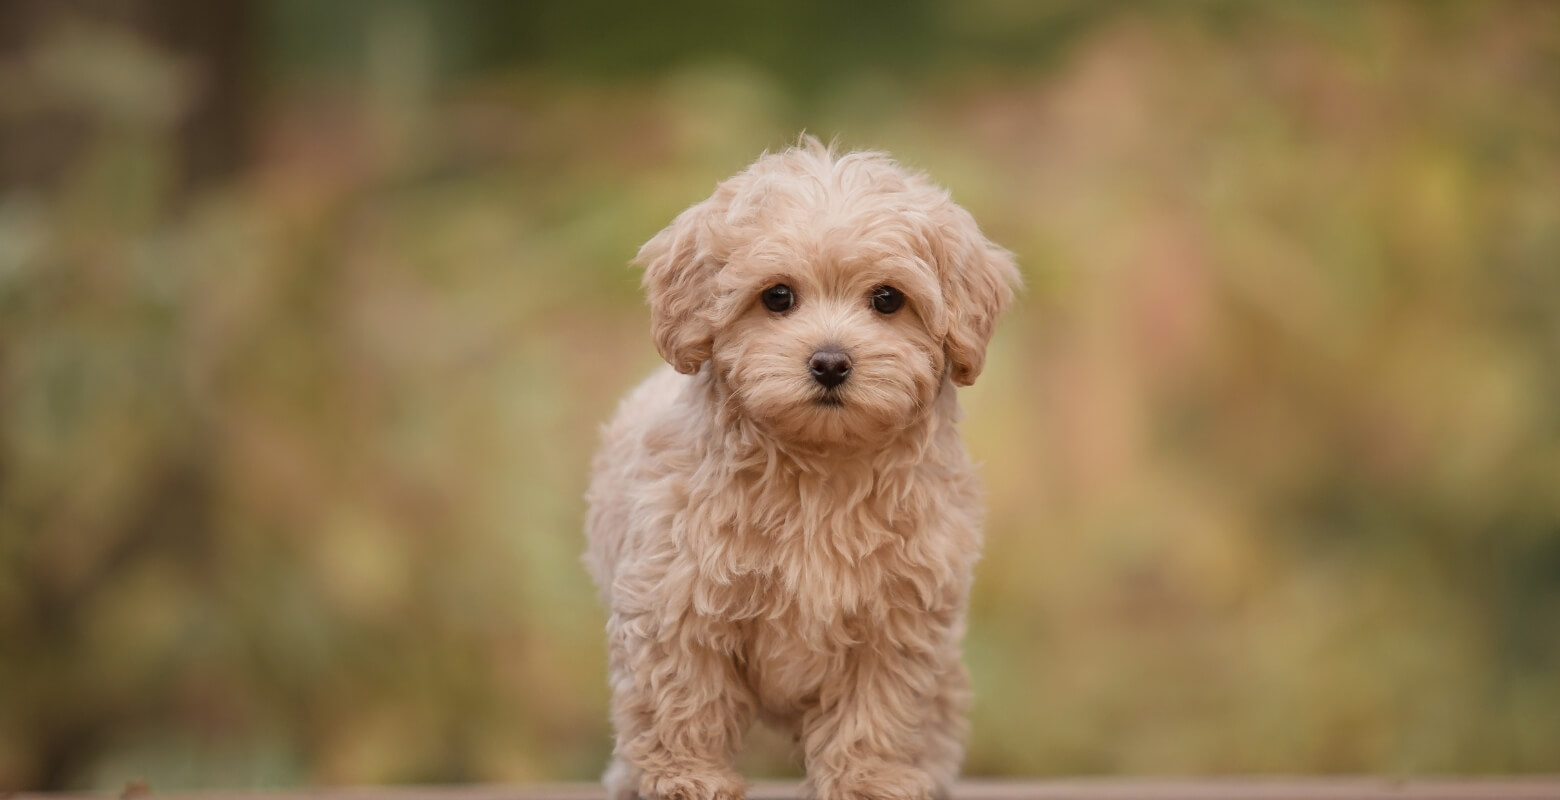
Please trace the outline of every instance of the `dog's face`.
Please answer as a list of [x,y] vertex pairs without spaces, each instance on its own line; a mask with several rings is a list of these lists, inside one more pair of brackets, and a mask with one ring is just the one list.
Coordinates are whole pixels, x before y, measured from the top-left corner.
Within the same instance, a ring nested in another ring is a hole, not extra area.
[[744,172],[720,184],[712,197],[690,208],[643,247],[636,261],[644,265],[657,348],[677,370],[693,374],[705,363],[728,389],[735,409],[775,436],[795,442],[858,444],[882,440],[921,417],[948,379],[969,386],[983,368],[985,344],[1019,280],[1009,254],[986,240],[969,214],[951,202],[946,193],[879,154],[855,153],[838,157],[815,141],[806,139],[801,147],[762,158]]

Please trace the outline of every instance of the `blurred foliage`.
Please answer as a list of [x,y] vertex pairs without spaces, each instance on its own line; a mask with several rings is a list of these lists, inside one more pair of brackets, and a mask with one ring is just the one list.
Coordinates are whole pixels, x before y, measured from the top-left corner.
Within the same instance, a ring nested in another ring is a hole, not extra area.
[[[763,149],[782,147],[802,128],[926,168],[1018,255],[1031,285],[999,332],[983,382],[964,393],[967,435],[989,485],[988,550],[978,576],[967,651],[977,692],[971,774],[1560,771],[1560,9],[1540,3],[1137,5],[1054,3],[679,4],[268,3],[256,7],[260,80],[245,103],[250,156],[239,173],[188,186],[177,126],[212,83],[195,60],[92,14],[64,17],[0,58],[0,123],[47,137],[40,116],[71,115],[71,156],[53,176],[0,189],[0,788],[112,787],[142,777],[158,788],[421,781],[594,779],[609,752],[601,611],[577,558],[588,457],[617,397],[657,363],[630,258],[639,243]],[[760,735],[749,774],[796,774],[780,743]]]

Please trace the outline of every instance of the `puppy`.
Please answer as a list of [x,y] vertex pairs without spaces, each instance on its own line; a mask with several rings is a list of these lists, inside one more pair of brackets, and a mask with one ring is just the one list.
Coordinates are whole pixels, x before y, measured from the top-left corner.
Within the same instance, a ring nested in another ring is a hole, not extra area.
[[669,364],[631,392],[605,429],[588,496],[586,561],[609,609],[608,635],[615,752],[605,778],[610,800],[740,800],[746,788],[732,761],[755,718],[792,733],[805,761],[807,796],[821,800],[917,800],[946,796],[960,765],[968,690],[959,650],[968,590],[981,542],[979,488],[955,424],[959,416],[955,387],[970,385],[982,371],[987,340],[1020,281],[1010,254],[985,239],[972,217],[939,188],[876,152],[836,153],[807,136],[793,149],[765,156],[680,215],[640,250],[656,348]]

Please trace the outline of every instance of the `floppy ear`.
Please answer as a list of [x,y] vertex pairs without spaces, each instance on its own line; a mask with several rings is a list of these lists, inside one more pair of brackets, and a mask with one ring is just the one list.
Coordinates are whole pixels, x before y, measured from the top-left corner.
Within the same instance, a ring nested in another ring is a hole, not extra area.
[[972,385],[983,369],[986,347],[993,333],[997,319],[1009,304],[1022,282],[1011,253],[989,241],[968,212],[949,201],[937,222],[942,241],[940,270],[943,292],[948,314],[948,324],[944,345],[953,381],[960,386]]
[[714,197],[688,208],[676,217],[673,222],[642,246],[633,262],[645,268],[642,283],[651,306],[652,332],[658,353],[681,373],[694,374],[711,353],[713,330],[707,316],[713,297],[711,280],[720,267],[724,255],[712,251],[710,244],[714,239],[708,227],[714,222]]

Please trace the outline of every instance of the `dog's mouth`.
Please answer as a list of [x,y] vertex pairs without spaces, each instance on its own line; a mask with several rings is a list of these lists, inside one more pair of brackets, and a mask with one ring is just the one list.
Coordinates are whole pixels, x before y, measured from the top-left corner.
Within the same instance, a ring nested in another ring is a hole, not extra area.
[[844,401],[837,392],[830,390],[815,399],[814,404],[820,406],[836,408],[844,406]]

